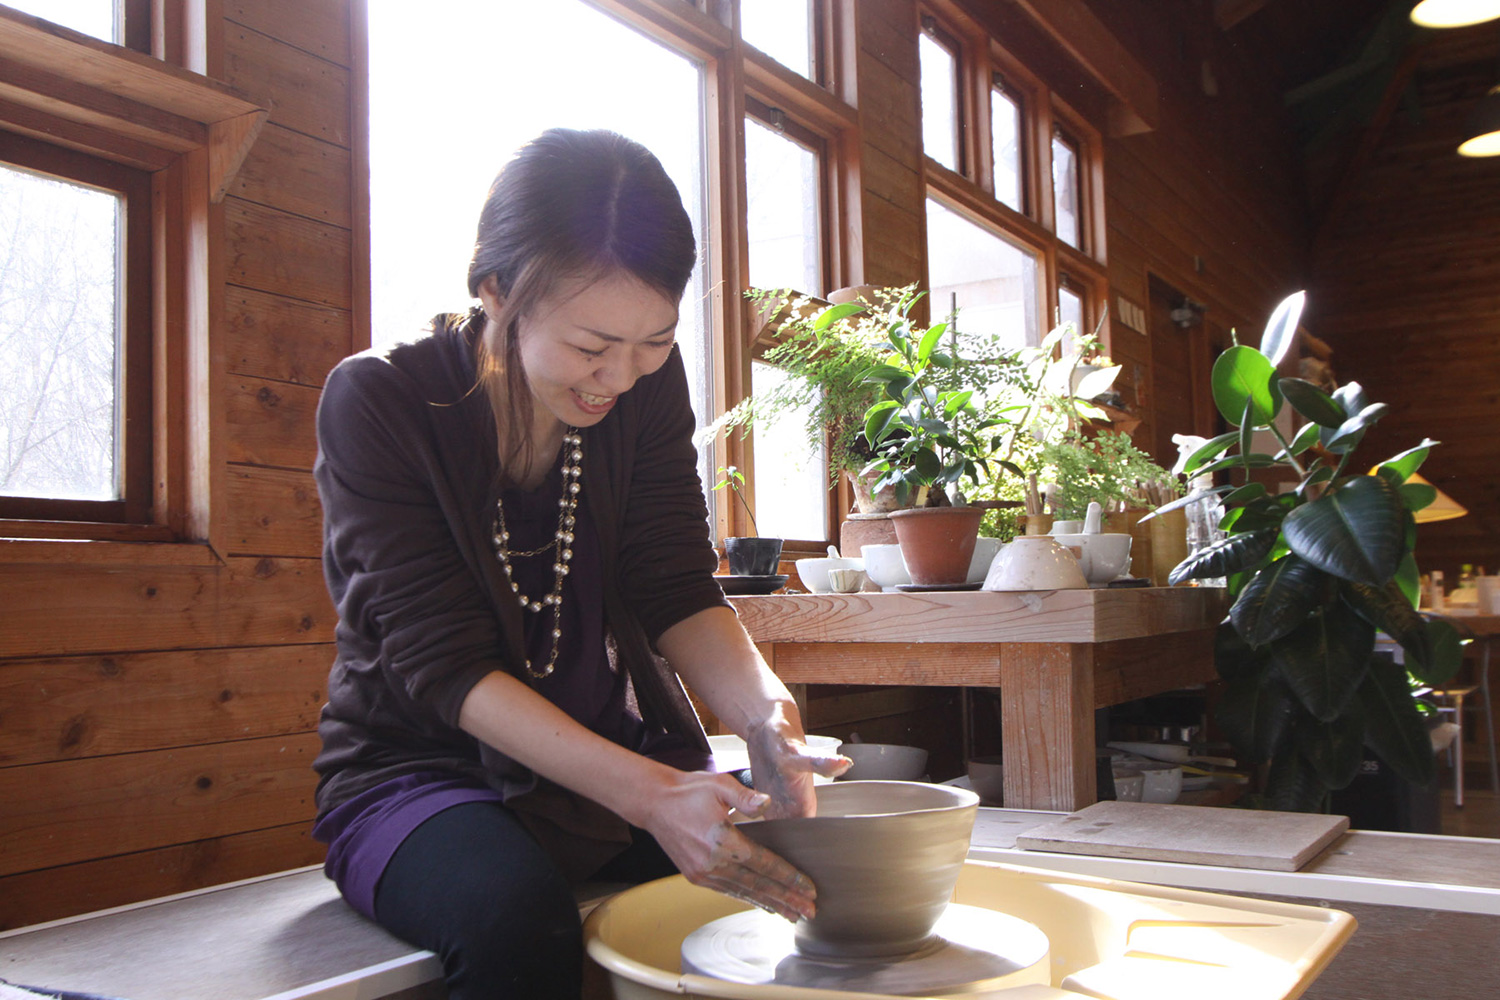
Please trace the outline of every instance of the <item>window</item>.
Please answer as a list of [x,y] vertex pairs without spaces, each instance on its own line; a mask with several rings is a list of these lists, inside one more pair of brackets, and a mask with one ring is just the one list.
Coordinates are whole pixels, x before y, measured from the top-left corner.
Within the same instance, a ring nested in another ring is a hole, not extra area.
[[[1078,337],[1087,336],[1093,332],[1085,323],[1084,301],[1081,294],[1073,288],[1073,281],[1063,274],[1059,280],[1056,325],[1070,324]],[[1070,352],[1074,346],[1074,335],[1065,338],[1062,348],[1064,352]]]
[[[934,318],[958,305],[959,330],[998,335],[1010,346],[1037,345],[1059,315],[1088,333],[1087,316],[1101,316],[1108,283],[1103,250],[1098,133],[1039,77],[993,39],[955,2],[932,0],[923,4],[922,125],[927,163],[949,168],[925,171],[928,197],[927,259]],[[929,120],[940,89],[937,80],[952,73],[957,81],[941,88],[943,93],[972,94],[983,107],[969,108],[956,99],[938,108],[938,121]],[[970,163],[955,157],[965,134],[978,136]]]
[[964,335],[998,336],[1004,345],[1015,348],[1040,342],[1038,317],[1038,255],[1011,242],[930,198],[927,203],[930,309],[933,319],[955,314],[962,354]]
[[[746,164],[748,261],[751,287],[767,289],[788,288],[820,297],[825,292],[820,147],[816,137],[787,122],[784,113],[749,98],[746,103],[759,117],[746,118]],[[828,491],[825,449],[809,448],[805,431],[809,413],[800,407],[754,426],[757,527],[767,536],[818,541],[827,535]],[[772,366],[758,361],[752,364],[752,394],[764,393],[786,376]]]
[[961,170],[961,137],[959,87],[959,63],[957,44],[930,19],[924,19],[924,30],[919,38],[920,88],[922,103],[922,125],[924,150],[929,157],[950,170]]
[[[641,142],[657,156],[679,189],[700,241],[705,240],[705,145],[702,64],[631,29],[608,14],[577,0],[558,0],[545,4],[443,4],[414,19],[403,4],[373,3],[369,7],[372,343],[391,345],[417,335],[436,312],[464,310],[469,304],[465,282],[478,212],[495,174],[519,146],[549,127],[610,128]],[[682,301],[677,340],[689,373],[694,411],[701,416],[712,411],[708,286],[702,257]],[[496,38],[567,39],[570,65],[591,68],[580,73],[559,65],[556,49],[547,45],[514,45],[503,60],[492,58],[491,46]],[[443,72],[411,73],[411,52],[446,52]],[[707,482],[712,470],[706,450],[699,471]]]
[[143,52],[150,52],[149,35],[150,0],[8,0],[6,5],[21,12],[43,18],[54,23],[92,37]]
[[813,0],[753,0],[741,4],[741,32],[745,41],[781,64],[814,82],[819,82],[817,60],[818,40],[817,23],[820,4]]
[[13,136],[0,167],[0,251],[7,263],[0,271],[0,517],[39,520],[144,521],[151,510],[150,286],[150,177],[145,173]]
[[1052,145],[1052,178],[1053,182],[1055,227],[1058,238],[1075,249],[1081,248],[1082,227],[1081,216],[1082,201],[1079,157],[1077,144],[1060,131],[1054,134]]
[[994,192],[996,200],[1018,212],[1025,213],[1023,158],[1023,143],[1024,119],[1020,97],[1011,93],[998,76],[991,91],[991,138]]

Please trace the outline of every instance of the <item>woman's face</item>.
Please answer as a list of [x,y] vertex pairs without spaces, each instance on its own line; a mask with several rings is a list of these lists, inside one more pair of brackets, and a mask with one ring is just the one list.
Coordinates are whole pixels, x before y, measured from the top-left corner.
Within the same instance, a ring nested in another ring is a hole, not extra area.
[[[518,347],[533,397],[539,419],[549,414],[565,425],[585,427],[598,423],[639,378],[657,370],[667,359],[674,342],[678,315],[677,305],[661,293],[627,274],[615,273],[587,283],[566,283],[518,321]],[[489,315],[498,315],[503,302],[493,275],[482,281],[479,294]]]

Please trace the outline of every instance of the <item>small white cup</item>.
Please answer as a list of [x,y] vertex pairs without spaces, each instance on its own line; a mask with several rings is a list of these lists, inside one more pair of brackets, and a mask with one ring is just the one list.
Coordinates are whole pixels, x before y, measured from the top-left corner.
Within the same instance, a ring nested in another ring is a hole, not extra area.
[[1477,610],[1480,614],[1493,615],[1500,614],[1500,576],[1482,576],[1477,578]]

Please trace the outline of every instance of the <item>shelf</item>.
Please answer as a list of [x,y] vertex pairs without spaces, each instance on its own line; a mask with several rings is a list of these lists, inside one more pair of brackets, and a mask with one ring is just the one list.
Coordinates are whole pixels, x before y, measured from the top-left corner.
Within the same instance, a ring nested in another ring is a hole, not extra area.
[[264,123],[269,111],[229,86],[131,50],[99,40],[0,5],[0,128],[153,173],[166,168],[186,153],[207,150],[211,197],[218,202]]

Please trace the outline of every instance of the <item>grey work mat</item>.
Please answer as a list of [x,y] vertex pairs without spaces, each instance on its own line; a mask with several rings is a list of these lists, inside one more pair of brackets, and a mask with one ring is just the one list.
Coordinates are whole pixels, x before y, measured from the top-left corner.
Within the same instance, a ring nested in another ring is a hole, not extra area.
[[1295,872],[1349,828],[1349,819],[1341,816],[1107,801],[1091,805],[1062,819],[1033,828],[1016,837],[1016,846],[1030,850]]

